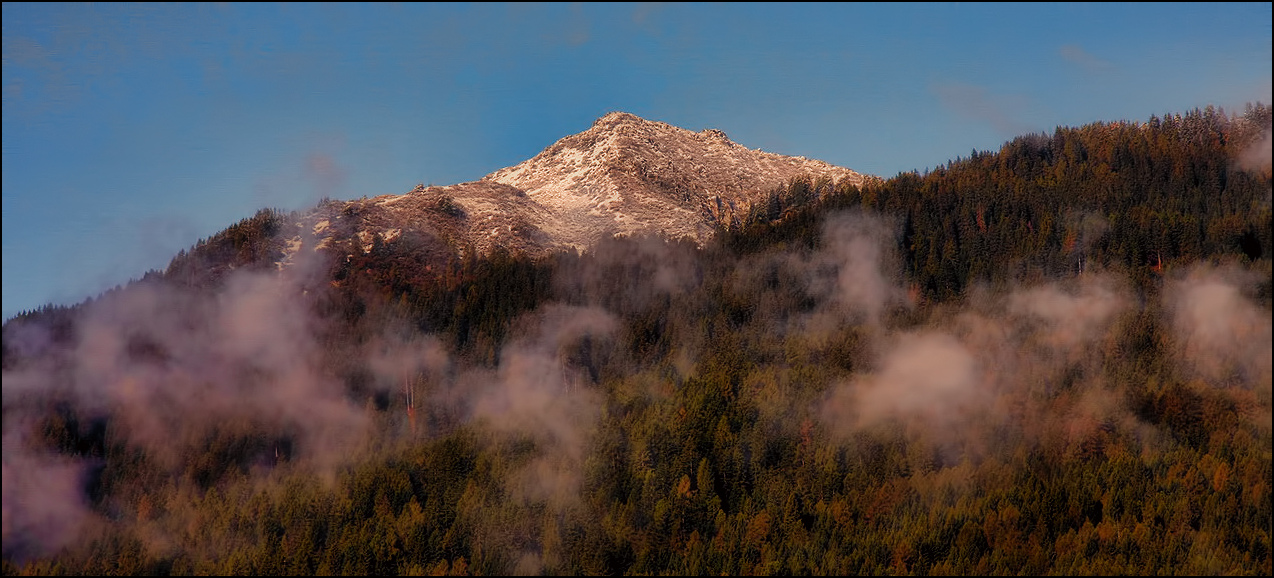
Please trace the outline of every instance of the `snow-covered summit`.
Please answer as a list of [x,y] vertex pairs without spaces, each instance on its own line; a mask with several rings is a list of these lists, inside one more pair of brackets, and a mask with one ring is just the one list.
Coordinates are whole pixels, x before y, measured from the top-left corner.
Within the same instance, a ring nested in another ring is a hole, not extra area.
[[596,120],[588,130],[560,139],[529,160],[494,172],[477,181],[447,186],[417,187],[408,193],[330,204],[315,211],[314,223],[328,222],[315,245],[330,246],[337,238],[358,238],[352,245],[370,249],[373,237],[416,233],[484,253],[498,246],[534,254],[567,248],[586,249],[608,234],[658,233],[670,237],[707,241],[718,224],[740,216],[769,193],[801,175],[860,185],[870,177],[821,161],[754,150],[731,141],[723,131],[711,128],[696,132],[623,112],[611,112]]
[[711,129],[695,132],[623,112],[612,112],[598,119],[588,130],[563,138],[529,160],[484,176],[483,181],[500,183],[525,191],[528,197],[562,218],[548,226],[545,231],[576,246],[589,245],[607,231],[624,234],[655,230],[671,237],[689,236],[703,241],[729,212],[742,210],[770,191],[801,175],[862,184],[864,175],[820,161],[753,150],[731,141],[722,130]]

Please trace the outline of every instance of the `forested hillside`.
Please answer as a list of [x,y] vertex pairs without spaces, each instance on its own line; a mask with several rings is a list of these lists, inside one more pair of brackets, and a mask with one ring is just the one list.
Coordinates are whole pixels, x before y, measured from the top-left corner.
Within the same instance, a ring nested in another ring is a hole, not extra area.
[[177,257],[169,268],[73,308],[47,308],[7,321],[4,328],[4,566],[6,574],[1271,574],[1271,108],[1255,104],[1237,116],[1213,109],[1027,135],[933,169],[859,187],[796,179],[702,247],[686,239],[611,238],[589,251],[534,259],[504,251],[481,257],[461,246],[440,252],[438,239],[377,239],[369,252],[339,246],[280,272],[277,230],[295,216],[266,210]]

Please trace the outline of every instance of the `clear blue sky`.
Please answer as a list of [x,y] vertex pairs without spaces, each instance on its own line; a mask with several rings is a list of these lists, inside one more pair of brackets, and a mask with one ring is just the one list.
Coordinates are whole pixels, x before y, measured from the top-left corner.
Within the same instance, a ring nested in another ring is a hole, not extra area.
[[1271,102],[1271,3],[983,4],[317,4],[3,4],[3,318],[49,303],[73,304],[166,264],[175,253],[264,207],[304,210],[324,196],[340,199],[408,191],[417,183],[454,185],[525,160],[563,136],[586,130],[597,117],[617,109],[694,130],[717,127],[746,147],[815,158],[883,177],[931,168],[975,150],[994,150],[1016,135],[1109,120],[1137,120],[1212,104],[1237,113],[1246,102]]

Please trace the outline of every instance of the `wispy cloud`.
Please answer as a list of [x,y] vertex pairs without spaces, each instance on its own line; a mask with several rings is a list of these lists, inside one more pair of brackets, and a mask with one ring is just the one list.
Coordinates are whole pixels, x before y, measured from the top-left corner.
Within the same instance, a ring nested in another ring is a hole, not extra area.
[[1078,45],[1072,44],[1068,44],[1060,47],[1058,52],[1062,59],[1068,62],[1079,66],[1089,72],[1102,72],[1109,71],[1114,69],[1114,65],[1088,52]]
[[26,347],[46,352],[58,361],[5,369],[4,468],[5,546],[8,553],[11,529],[36,541],[23,546],[29,552],[45,551],[77,536],[77,528],[90,517],[74,505],[85,501],[83,476],[92,459],[42,456],[39,445],[19,448],[16,442],[32,427],[24,417],[43,415],[48,394],[62,395],[80,416],[110,415],[114,440],[146,452],[156,466],[178,476],[193,472],[186,459],[190,451],[202,451],[213,432],[251,437],[260,443],[243,448],[241,467],[273,466],[283,445],[289,461],[325,476],[356,454],[366,430],[365,409],[345,396],[344,383],[325,369],[318,318],[301,296],[305,282],[298,275],[311,269],[301,266],[291,275],[238,271],[229,275],[220,290],[198,295],[161,282],[143,282],[103,296],[80,309],[73,343],[61,344],[39,330],[17,333],[19,326],[5,325],[7,348],[12,339],[33,338]]
[[993,94],[982,86],[958,83],[935,84],[930,89],[945,107],[965,118],[985,123],[1003,137],[1013,137],[1031,132],[1034,128],[1019,119],[1027,104],[1025,97]]
[[932,425],[951,424],[963,419],[965,411],[984,404],[989,394],[976,359],[967,348],[951,335],[940,332],[924,332],[900,335],[880,362],[880,369],[872,374],[864,375],[835,396],[828,415],[841,430],[868,427],[890,418],[910,422],[917,420]]
[[306,207],[318,202],[322,198],[341,198],[348,193],[349,169],[338,159],[344,146],[343,136],[326,137],[327,142],[319,149],[293,153],[277,167],[277,171],[258,177],[253,185],[254,200],[258,205],[291,209]]
[[[60,456],[40,454],[27,447],[16,428],[10,430],[7,422],[3,440],[3,504],[3,549],[5,557],[14,556],[19,563],[29,556],[46,555],[72,543],[79,535],[79,529],[93,516],[82,490],[86,473],[87,465],[81,461]],[[6,422],[14,419],[6,414]]]
[[1270,130],[1266,130],[1260,139],[1239,153],[1237,160],[1239,169],[1254,172],[1268,172],[1274,164],[1274,137]]
[[1187,372],[1216,383],[1240,385],[1249,388],[1269,388],[1271,381],[1271,313],[1244,296],[1244,289],[1254,287],[1257,282],[1254,274],[1235,267],[1196,266],[1180,278],[1172,280],[1166,287],[1167,304],[1175,334],[1179,358]]
[[57,110],[78,98],[83,88],[72,81],[62,58],[34,39],[7,32],[3,37],[4,93],[5,120],[12,118],[11,113],[22,119],[29,119],[50,110]]

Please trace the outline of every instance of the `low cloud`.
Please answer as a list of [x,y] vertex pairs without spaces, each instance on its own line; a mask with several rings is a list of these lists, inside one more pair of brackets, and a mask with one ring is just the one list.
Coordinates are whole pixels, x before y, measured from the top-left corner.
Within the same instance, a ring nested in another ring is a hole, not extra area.
[[1243,289],[1253,287],[1257,281],[1252,274],[1233,267],[1198,266],[1168,284],[1165,298],[1180,357],[1188,373],[1217,384],[1231,384],[1249,388],[1260,387],[1269,389],[1271,380],[1271,313],[1243,295]]
[[893,236],[892,228],[883,220],[857,213],[837,214],[827,219],[822,234],[824,251],[815,261],[833,266],[836,272],[834,288],[830,297],[832,305],[863,315],[869,326],[879,326],[887,307],[900,303],[905,296],[886,267],[895,261],[889,250]]
[[50,555],[79,539],[81,528],[94,517],[84,493],[84,489],[89,463],[83,460],[32,451],[21,441],[19,430],[9,428],[10,416],[6,415],[6,429],[3,440],[3,470],[2,477],[3,509],[3,555],[20,563],[30,557]]
[[1240,170],[1269,173],[1274,165],[1274,136],[1268,128],[1260,138],[1250,146],[1240,152],[1237,159],[1237,164]]
[[1115,283],[1107,277],[1092,276],[1081,279],[1075,288],[1068,290],[1055,283],[1016,291],[1008,297],[1008,312],[1015,317],[1036,320],[1043,323],[1044,327],[1039,331],[1040,339],[1052,349],[1061,353],[1072,353],[1098,338],[1110,324],[1116,314],[1128,307],[1129,300]]
[[693,245],[667,240],[658,236],[644,235],[617,239],[607,238],[594,245],[585,258],[562,267],[554,280],[557,292],[572,301],[603,308],[621,315],[646,310],[654,300],[682,294],[701,284],[702,276],[697,259],[697,248]]
[[[110,417],[109,441],[142,449],[156,467],[173,476],[189,474],[193,483],[215,483],[221,471],[200,471],[186,460],[192,451],[204,452],[213,436],[246,436],[242,455],[225,456],[231,467],[272,468],[282,459],[320,474],[330,474],[355,455],[366,435],[368,422],[364,409],[346,398],[344,383],[325,369],[318,323],[301,291],[302,281],[290,275],[242,271],[229,274],[220,290],[205,293],[178,288],[161,281],[147,280],[103,296],[79,308],[73,342],[54,340],[50,331],[21,330],[35,339],[20,346],[50,354],[46,359],[6,368],[4,374],[5,432],[5,525],[39,543],[23,547],[42,552],[61,543],[34,531],[57,526],[60,535],[76,535],[73,526],[86,520],[72,505],[86,503],[85,484],[72,481],[95,457],[73,458],[44,455],[48,441],[26,440],[57,395],[81,421]],[[6,327],[6,348],[19,336],[15,325]],[[42,504],[65,504],[63,510]]]
[[874,372],[859,376],[850,382],[837,387],[824,411],[824,418],[830,422],[834,430],[844,433],[872,426],[888,420],[926,424],[940,429],[961,422],[967,413],[983,405],[989,394],[978,362],[966,347],[949,334],[938,332],[900,334],[887,349]]
[[1134,429],[1140,426],[1119,400],[1103,388],[1103,354],[1116,320],[1133,305],[1125,287],[1109,277],[1091,274],[1067,281],[1024,287],[997,294],[973,288],[966,303],[956,310],[934,309],[925,331],[885,329],[874,341],[875,350],[859,373],[835,383],[814,410],[831,432],[845,440],[855,433],[877,430],[878,426],[901,425],[912,441],[941,450],[945,458],[978,457],[1002,445],[1000,438],[1008,432],[1065,448],[1111,423]]
[[[733,290],[743,299],[751,299],[768,291],[790,294],[799,293],[802,299],[810,301],[814,305],[807,313],[785,312],[792,315],[789,319],[771,321],[776,324],[788,324],[788,331],[800,331],[816,338],[837,332],[846,323],[863,325],[874,331],[881,331],[892,308],[913,306],[900,283],[900,262],[896,253],[896,230],[888,220],[858,212],[845,212],[829,216],[821,227],[818,248],[811,252],[791,251],[757,256],[743,262],[736,268]],[[785,313],[762,303],[754,314],[771,317]]]
[[528,437],[538,444],[539,455],[515,479],[516,494],[528,500],[571,501],[578,493],[583,458],[603,402],[586,367],[576,359],[592,340],[605,340],[615,331],[617,324],[613,316],[598,308],[550,305],[537,311],[523,322],[531,326],[525,335],[513,341],[502,350],[500,364],[494,374],[479,373],[468,377],[465,389],[477,392],[472,402],[472,417],[497,431]]

